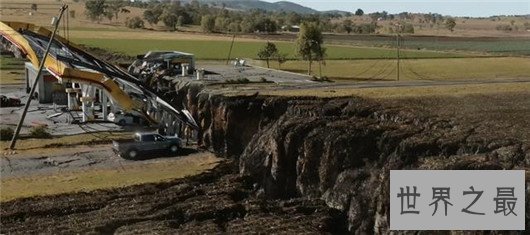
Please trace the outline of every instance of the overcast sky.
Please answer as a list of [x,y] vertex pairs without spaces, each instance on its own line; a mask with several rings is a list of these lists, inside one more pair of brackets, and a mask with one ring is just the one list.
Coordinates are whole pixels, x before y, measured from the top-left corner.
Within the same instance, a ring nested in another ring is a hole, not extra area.
[[[358,8],[362,9],[367,13],[379,11],[386,11],[390,13],[408,12],[421,13],[439,13],[445,15],[481,17],[496,15],[523,15],[530,14],[530,0],[510,0],[506,1],[476,0],[465,0],[461,1],[455,0],[436,0],[432,1],[424,0],[423,1],[417,0],[400,1],[398,0],[376,0],[368,1],[364,0],[360,1],[352,0],[332,0],[328,1],[322,0],[288,0],[318,10],[341,10],[353,12]],[[270,2],[276,2],[280,0],[264,0]]]

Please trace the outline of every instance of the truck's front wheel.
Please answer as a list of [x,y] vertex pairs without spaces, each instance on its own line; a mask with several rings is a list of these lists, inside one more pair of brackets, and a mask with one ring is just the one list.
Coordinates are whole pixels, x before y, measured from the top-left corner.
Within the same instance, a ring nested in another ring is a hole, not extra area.
[[129,150],[126,154],[127,158],[130,159],[136,159],[138,156],[138,151],[134,149]]

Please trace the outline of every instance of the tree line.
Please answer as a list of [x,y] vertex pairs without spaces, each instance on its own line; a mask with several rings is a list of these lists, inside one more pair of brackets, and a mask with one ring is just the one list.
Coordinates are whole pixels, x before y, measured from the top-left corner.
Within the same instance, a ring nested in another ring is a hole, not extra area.
[[113,0],[109,1],[103,0],[87,0],[85,3],[86,15],[90,20],[99,22],[105,18],[111,21],[115,18],[117,20],[121,12],[127,12],[128,10],[122,8],[127,5],[127,1],[123,0]]
[[[181,27],[192,25],[199,26],[205,32],[232,33],[273,33],[283,30],[288,30],[296,26],[300,26],[302,22],[311,23],[317,23],[324,32],[367,34],[375,33],[382,27],[377,23],[382,20],[391,20],[399,22],[400,28],[388,28],[389,33],[414,33],[414,26],[408,22],[417,19],[421,24],[442,25],[452,32],[457,22],[452,18],[433,13],[423,14],[415,14],[404,12],[397,14],[390,14],[386,11],[370,13],[366,15],[362,9],[356,9],[354,14],[348,13],[330,12],[315,14],[300,14],[293,12],[269,12],[257,9],[246,11],[235,11],[227,9],[222,5],[215,5],[201,4],[198,0],[193,0],[184,4],[177,0],[150,1],[146,2],[141,1],[109,0],[85,0],[87,18],[98,22],[105,18],[111,19],[117,19],[120,13],[124,10],[124,6],[133,6],[145,9],[142,16],[127,19],[126,25],[131,28],[142,28],[148,25],[152,27],[161,23],[170,31],[177,30]],[[372,22],[354,24],[349,17],[354,15],[358,17],[364,16],[370,18]],[[348,18],[340,21],[344,17]]]

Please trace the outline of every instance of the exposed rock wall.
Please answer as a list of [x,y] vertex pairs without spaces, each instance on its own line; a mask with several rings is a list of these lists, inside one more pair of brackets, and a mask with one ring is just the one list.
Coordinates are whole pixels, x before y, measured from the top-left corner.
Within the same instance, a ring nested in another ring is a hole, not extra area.
[[[240,173],[251,177],[264,196],[274,199],[285,199],[297,197],[323,199],[329,207],[337,209],[344,212],[349,231],[357,233],[386,233],[388,228],[389,204],[389,170],[394,169],[523,169],[530,160],[530,145],[502,136],[481,135],[487,128],[474,125],[467,126],[462,123],[414,112],[413,110],[388,108],[376,102],[358,98],[330,99],[295,99],[272,97],[228,97],[199,94],[197,100],[196,109],[191,108],[199,120],[202,131],[200,138],[202,145],[213,150],[221,155],[238,159]],[[530,207],[527,202],[527,212]]]

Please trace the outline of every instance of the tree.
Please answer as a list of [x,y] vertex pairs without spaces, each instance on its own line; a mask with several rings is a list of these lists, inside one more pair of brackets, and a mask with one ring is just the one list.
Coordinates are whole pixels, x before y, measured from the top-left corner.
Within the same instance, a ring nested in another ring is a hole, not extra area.
[[168,29],[172,31],[175,30],[177,24],[178,18],[178,17],[177,13],[170,8],[165,8],[160,16],[160,19]]
[[345,19],[342,24],[344,31],[346,31],[349,35],[353,29],[353,22],[349,19]]
[[185,19],[184,15],[185,10],[180,6],[180,2],[178,1],[172,1],[172,3],[171,4],[167,4],[163,6],[162,14],[160,15],[160,19],[168,29],[172,31],[175,30],[179,20],[179,16],[183,16],[181,19],[181,24],[185,24],[186,19]]
[[324,59],[327,54],[326,53],[326,48],[322,48],[320,44],[317,49],[315,54],[315,58],[319,63],[319,75],[322,79],[322,64],[326,65]]
[[105,13],[106,4],[105,6],[105,0],[87,0],[85,3],[86,14],[88,18],[92,21],[101,21],[101,18]]
[[108,12],[114,14],[114,17],[117,21],[118,17],[119,12],[120,14],[121,8],[125,6],[125,4],[123,0],[112,0],[108,5]]
[[273,33],[276,32],[278,27],[275,21],[274,21],[269,18],[262,18],[258,20],[258,21],[254,26],[254,30],[261,32]]
[[322,46],[323,42],[323,38],[322,31],[318,24],[314,22],[310,23],[302,23],[298,37],[296,41],[296,46],[297,54],[301,56],[303,60],[308,60],[308,74],[311,75],[311,69],[313,60],[323,60],[325,54],[325,50]]
[[267,64],[267,68],[269,68],[269,60],[272,58],[276,57],[277,53],[278,55],[278,50],[275,44],[273,43],[267,42],[263,48],[262,47],[258,53],[258,57],[263,60],[264,59],[266,60]]
[[359,8],[359,9],[356,10],[355,14],[356,16],[360,16],[364,15],[364,11],[363,10]]
[[248,33],[253,33],[254,27],[254,22],[250,20],[245,20],[240,23],[241,32]]
[[155,7],[150,9],[145,10],[143,14],[144,19],[151,25],[155,25],[158,23],[163,12],[163,10],[159,5]]
[[215,30],[220,32],[227,31],[228,31],[228,26],[230,22],[229,19],[221,16],[217,16],[215,20],[214,27]]
[[114,13],[107,8],[106,8],[104,13],[103,16],[105,16],[111,23],[114,16]]
[[201,21],[201,27],[204,32],[213,32],[213,31],[215,27],[215,17],[210,15],[203,15]]
[[453,32],[456,25],[456,22],[454,18],[447,18],[445,22],[445,27],[451,31],[452,32]]
[[228,27],[229,31],[233,33],[238,32],[242,31],[241,30],[240,23],[238,22],[234,22],[230,23]]
[[379,19],[383,20],[387,20],[388,18],[389,17],[388,12],[384,11],[382,12],[378,12],[370,13],[369,15],[372,19],[372,21],[378,21]]
[[277,59],[279,69],[281,69],[281,65],[287,61],[287,54],[283,53],[277,53],[276,57],[276,61]]
[[177,23],[177,27],[182,27],[184,25],[185,21],[185,17],[181,15],[178,17]]
[[127,18],[126,22],[126,26],[133,29],[139,28],[143,28],[144,26],[144,21],[139,17],[138,16],[131,18]]

